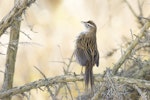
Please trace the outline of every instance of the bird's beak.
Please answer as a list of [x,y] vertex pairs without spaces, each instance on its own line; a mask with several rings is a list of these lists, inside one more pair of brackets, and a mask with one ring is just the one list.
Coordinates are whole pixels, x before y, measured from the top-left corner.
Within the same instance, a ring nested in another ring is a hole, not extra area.
[[81,21],[82,25],[83,24],[87,23],[85,21]]

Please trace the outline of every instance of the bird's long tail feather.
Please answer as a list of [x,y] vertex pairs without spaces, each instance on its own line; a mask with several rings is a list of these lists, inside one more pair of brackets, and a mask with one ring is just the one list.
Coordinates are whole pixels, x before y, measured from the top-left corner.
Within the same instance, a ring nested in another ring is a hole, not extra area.
[[93,67],[89,66],[86,66],[85,69],[85,88],[86,92],[88,89],[89,83],[91,87],[91,91],[93,91],[94,80],[93,77]]

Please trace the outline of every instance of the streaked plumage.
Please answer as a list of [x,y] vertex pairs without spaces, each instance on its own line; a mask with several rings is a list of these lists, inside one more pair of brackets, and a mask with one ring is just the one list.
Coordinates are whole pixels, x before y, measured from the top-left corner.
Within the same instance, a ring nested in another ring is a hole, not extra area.
[[91,88],[93,91],[93,86],[94,82],[93,77],[93,67],[96,63],[96,66],[99,66],[99,53],[97,48],[96,35],[96,30],[97,28],[94,22],[92,21],[86,21],[88,22],[83,22],[86,28],[86,31],[82,32],[81,32],[76,41],[75,55],[78,62],[81,66],[85,66],[85,87],[87,91],[88,87],[88,86],[90,82]]

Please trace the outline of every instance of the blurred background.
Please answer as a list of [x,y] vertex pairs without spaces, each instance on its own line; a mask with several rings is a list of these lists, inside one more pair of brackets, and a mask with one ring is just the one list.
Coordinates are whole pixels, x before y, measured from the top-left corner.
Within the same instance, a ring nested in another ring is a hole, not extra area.
[[[82,21],[93,20],[96,24],[98,28],[97,33],[97,37],[98,49],[100,53],[100,67],[94,67],[94,73],[103,73],[106,67],[112,67],[117,61],[121,55],[121,48],[127,41],[131,41],[132,37],[130,31],[131,29],[133,34],[137,34],[139,32],[139,28],[135,18],[130,10],[126,4],[123,0],[62,0],[38,0],[30,7],[29,7],[23,15],[23,19],[21,27],[20,38],[20,42],[16,62],[16,66],[14,80],[14,86],[19,86],[29,82],[31,82],[44,77],[34,68],[34,66],[38,67],[47,77],[52,77],[65,74],[64,73],[62,68],[66,66],[61,62],[63,61],[68,62],[67,58],[70,58],[74,50],[75,45],[75,41],[80,32],[84,30],[84,26],[80,22]],[[0,71],[5,71],[5,64],[7,48],[9,40],[9,28],[6,33],[0,37],[0,53],[2,53],[0,56]],[[14,0],[0,0],[0,20],[5,17],[14,6]],[[40,91],[33,91],[31,100],[44,100],[50,99],[47,92],[46,94]],[[145,17],[149,16],[150,10],[150,0],[144,0],[143,7],[143,12]],[[78,74],[80,74],[81,70],[81,66],[79,66],[76,62],[72,62],[71,66],[69,70]],[[137,14],[139,14],[137,0],[128,0]],[[0,72],[0,87],[1,89],[4,74]],[[107,57],[108,53],[117,49],[117,50],[113,56]],[[24,35],[23,32],[27,34],[31,39]],[[143,2],[143,0],[138,1]],[[38,93],[38,97],[36,96]]]

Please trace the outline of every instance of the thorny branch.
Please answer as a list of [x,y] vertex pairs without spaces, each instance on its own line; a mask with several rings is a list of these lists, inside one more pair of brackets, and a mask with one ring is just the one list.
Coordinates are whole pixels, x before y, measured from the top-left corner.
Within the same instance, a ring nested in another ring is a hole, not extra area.
[[143,27],[140,31],[139,35],[136,37],[136,38],[127,49],[124,55],[122,55],[120,59],[118,61],[114,66],[113,69],[113,74],[115,75],[116,74],[118,70],[128,57],[131,55],[132,51],[136,46],[138,44],[139,40],[140,39],[145,35],[145,31],[150,27],[150,22],[146,22]]
[[[61,83],[71,82],[82,81],[83,81],[83,78],[85,78],[81,75],[75,75],[77,76],[71,75],[64,75],[62,76],[58,76],[51,78],[47,78],[47,80],[43,79],[40,79],[36,81],[26,84],[22,86],[15,87],[9,90],[4,91],[0,91],[0,99],[8,96],[12,96],[18,94],[28,91],[31,91],[29,90],[34,89],[49,85],[49,86],[54,85]],[[112,76],[111,78],[116,82],[119,83],[128,84],[128,85],[133,87],[133,84],[137,84],[135,85],[139,87],[139,88],[150,89],[150,81],[142,80],[138,79],[128,78],[116,76]],[[95,76],[95,81],[103,82],[104,80],[101,75],[98,74],[93,76]]]
[[[64,69],[64,71],[66,75],[62,76],[58,76],[53,78],[46,78],[43,74],[43,77],[46,79],[42,79],[23,85],[24,86],[15,87],[9,90],[1,91],[0,92],[0,98],[3,98],[8,96],[12,96],[21,93],[25,93],[23,92],[29,91],[32,89],[40,88],[41,87],[46,86],[50,86],[58,84],[60,84],[58,88],[58,92],[64,83],[67,87],[67,83],[68,82],[72,82],[81,81],[83,80],[83,76],[79,75],[72,75],[68,74],[69,70],[69,68],[66,69]],[[22,14],[27,7],[34,2],[36,1],[34,0],[26,0],[28,1],[27,5],[22,5],[21,7],[15,6],[10,12],[0,23],[0,36],[5,32],[8,27],[12,25],[13,19],[14,21],[15,16],[17,16],[20,14]],[[141,89],[150,89],[150,81],[143,80],[130,78],[121,77],[115,76],[113,76],[110,78],[114,80],[113,81],[123,84],[127,84],[130,86],[135,88],[139,93],[143,98],[144,96]],[[148,22],[147,21],[141,30],[140,33],[136,38],[137,39],[133,40],[131,44],[125,53],[120,59],[114,67],[113,72],[113,74],[116,74],[118,70],[121,66],[131,54],[133,49],[135,48],[139,41],[144,35],[145,30],[149,28],[150,27],[150,23]],[[128,5],[130,9],[136,18],[139,20],[140,17],[137,15],[131,6],[127,1],[128,0],[124,0]],[[102,82],[106,79],[99,75],[95,75],[95,80],[98,82]],[[70,65],[72,62],[72,56],[70,60],[69,59],[69,64],[68,64],[63,61],[61,62],[64,63],[66,65],[70,66]],[[143,15],[141,6],[139,7],[140,13],[140,15]],[[113,83],[110,84],[115,88]],[[56,90],[55,97],[58,93]],[[141,5],[140,2],[138,2],[139,6],[140,6]],[[99,96],[95,96],[96,99]],[[92,100],[97,100],[93,98],[92,98]],[[70,88],[66,87],[68,88],[69,91],[70,89]],[[149,21],[150,19],[146,19]],[[100,90],[100,92],[98,94],[102,92]],[[41,71],[40,73],[42,74]]]
[[28,7],[37,0],[26,0],[27,2],[28,3],[25,2],[20,2],[22,3],[23,4],[18,4],[19,3],[20,3],[19,1],[17,4],[15,4],[14,8],[4,17],[0,23],[0,38],[2,34],[4,34],[7,28],[10,27],[17,16],[22,14],[26,9]]
[[134,85],[133,86],[138,92],[141,96],[142,100],[148,100],[146,96],[146,93],[141,90],[138,86]]
[[[48,85],[46,87],[53,100],[57,100],[56,99],[53,94]],[[38,68],[35,66],[34,66],[40,73],[45,79],[46,81],[47,79],[47,78],[45,74]]]
[[53,78],[47,78],[47,80],[43,79],[38,80],[24,85],[25,86],[15,87],[7,91],[1,91],[0,94],[0,98],[4,98],[4,97],[13,95],[25,92],[26,91],[28,91],[32,89],[40,88],[40,87],[49,85],[49,86],[60,83],[73,82],[77,81],[81,81],[83,80],[83,76],[79,75],[76,76],[72,75],[66,75],[62,76],[57,76]]
[[[4,17],[0,23],[0,36],[5,33],[6,29],[9,27],[11,27],[10,33],[10,37],[7,51],[5,69],[3,85],[1,91],[3,91],[11,89],[13,86],[13,81],[15,80],[13,80],[15,69],[15,65],[17,52],[18,48],[20,28],[21,24],[22,17],[21,17],[23,12],[24,12],[26,8],[32,4],[32,3],[36,1],[34,0],[21,0],[19,1],[15,0],[15,4],[13,8],[6,16],[7,17]],[[3,100],[11,100],[11,96],[7,96],[6,98],[3,98]],[[12,44],[12,41],[16,41],[14,42]]]
[[141,17],[143,17],[142,7],[143,3],[143,1],[141,4],[139,0],[138,1],[139,14],[136,13],[128,1],[129,0],[124,0],[124,1],[128,6],[130,10],[135,17],[142,26],[143,26],[145,22],[144,23],[141,19]]
[[134,11],[132,7],[127,0],[124,0],[124,1],[128,6],[131,11],[136,18],[138,18],[138,16],[136,12]]

